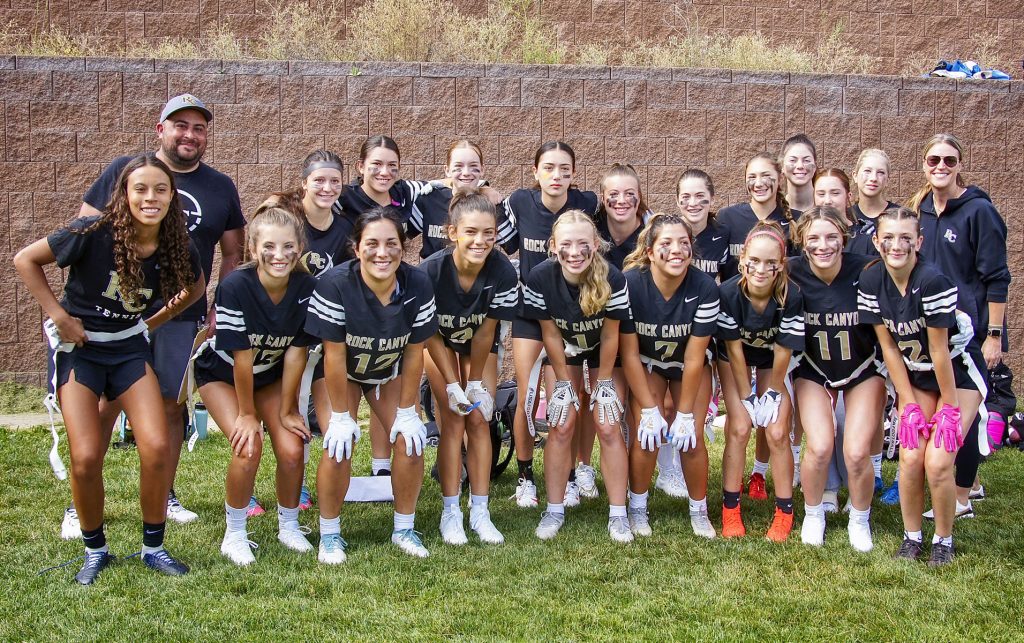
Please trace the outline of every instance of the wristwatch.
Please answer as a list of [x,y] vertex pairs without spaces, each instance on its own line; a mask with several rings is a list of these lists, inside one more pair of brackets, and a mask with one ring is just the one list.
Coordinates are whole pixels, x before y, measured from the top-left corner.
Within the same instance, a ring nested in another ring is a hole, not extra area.
[[996,327],[990,326],[987,332],[987,336],[990,337],[997,338],[997,339],[1002,337],[1002,327]]

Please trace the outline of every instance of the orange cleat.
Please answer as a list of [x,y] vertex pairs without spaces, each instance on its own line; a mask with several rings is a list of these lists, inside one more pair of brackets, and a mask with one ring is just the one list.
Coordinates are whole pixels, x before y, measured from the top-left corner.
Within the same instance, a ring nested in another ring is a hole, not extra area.
[[793,513],[786,513],[776,506],[774,517],[771,525],[766,535],[767,539],[779,543],[785,542],[792,530],[794,517]]
[[722,528],[722,537],[727,538],[734,538],[746,536],[745,528],[742,521],[741,510],[739,505],[732,509],[728,508],[723,505],[722,514],[723,527]]
[[747,493],[750,498],[754,500],[767,500],[766,485],[765,477],[759,473],[755,473],[750,476]]

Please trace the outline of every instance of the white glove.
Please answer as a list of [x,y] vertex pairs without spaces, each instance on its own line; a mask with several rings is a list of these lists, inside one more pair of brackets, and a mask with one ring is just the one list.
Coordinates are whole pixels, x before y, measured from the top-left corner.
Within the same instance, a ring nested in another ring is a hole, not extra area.
[[601,424],[618,424],[624,412],[624,407],[619,398],[612,379],[598,380],[595,389],[591,395],[590,410],[592,411],[596,406],[598,410],[598,419]]
[[470,402],[465,393],[462,389],[458,382],[447,384],[446,389],[448,400],[448,407],[456,414],[464,416],[469,414]]
[[753,427],[762,426],[758,424],[760,404],[760,400],[753,390],[747,397],[742,400],[742,403],[748,414]]
[[769,388],[765,392],[759,399],[758,426],[762,426],[766,427],[777,420],[778,413],[782,398],[779,392]]
[[684,452],[696,447],[697,440],[695,430],[695,420],[692,413],[677,412],[676,417],[672,424],[669,432],[672,443],[675,448],[684,450]]
[[335,459],[339,464],[344,459],[351,459],[355,445],[361,437],[361,432],[358,424],[351,416],[349,412],[332,412],[329,422],[328,429],[323,438],[323,446],[329,457]]
[[414,451],[417,456],[422,455],[427,435],[426,428],[414,407],[398,408],[393,426],[390,433],[390,441],[393,445],[400,433],[405,439],[407,456],[412,456]]
[[490,422],[493,418],[494,406],[494,399],[484,386],[482,381],[468,381],[465,390],[466,395],[473,404],[479,404],[478,409],[486,421]]
[[642,449],[653,452],[663,444],[663,436],[668,426],[657,407],[641,408],[640,420],[637,429],[637,439],[639,444]]
[[555,389],[547,403],[547,420],[549,427],[565,425],[568,418],[570,405],[579,411],[579,401],[570,381],[566,380],[558,380],[555,385]]

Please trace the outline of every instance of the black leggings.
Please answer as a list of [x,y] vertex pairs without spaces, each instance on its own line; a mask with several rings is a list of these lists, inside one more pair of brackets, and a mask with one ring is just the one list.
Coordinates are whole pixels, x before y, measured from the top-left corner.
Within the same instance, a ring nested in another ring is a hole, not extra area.
[[980,430],[980,413],[976,415],[964,439],[964,444],[957,453],[955,460],[955,485],[962,488],[972,488],[982,459],[978,442],[978,434]]

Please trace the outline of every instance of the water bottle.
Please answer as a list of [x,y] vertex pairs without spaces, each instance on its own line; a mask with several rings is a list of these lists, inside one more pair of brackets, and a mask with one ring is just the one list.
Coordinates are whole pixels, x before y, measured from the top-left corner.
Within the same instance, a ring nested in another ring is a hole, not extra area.
[[201,401],[195,405],[193,424],[198,435],[199,439],[207,439],[208,419],[208,411],[205,405]]

